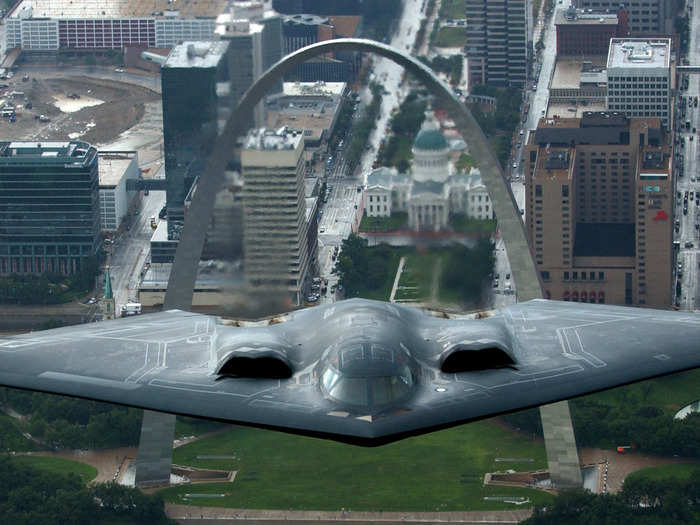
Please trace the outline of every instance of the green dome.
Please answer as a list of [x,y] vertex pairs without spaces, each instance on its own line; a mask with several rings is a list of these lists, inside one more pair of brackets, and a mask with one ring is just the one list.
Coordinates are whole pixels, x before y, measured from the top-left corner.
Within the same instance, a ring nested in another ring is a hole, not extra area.
[[422,129],[417,135],[413,145],[415,149],[426,150],[440,150],[447,149],[448,145],[447,141],[443,135],[439,130],[426,129]]

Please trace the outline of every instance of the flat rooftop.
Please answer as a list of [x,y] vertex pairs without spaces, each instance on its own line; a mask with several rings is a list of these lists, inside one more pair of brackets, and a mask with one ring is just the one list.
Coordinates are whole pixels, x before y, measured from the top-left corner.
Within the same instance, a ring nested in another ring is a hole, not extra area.
[[217,67],[222,58],[226,54],[229,44],[227,41],[212,41],[208,42],[200,41],[186,41],[173,47],[164,64],[163,67],[168,68],[213,68]]
[[131,164],[131,163],[135,161],[135,157],[131,157],[123,156],[119,157],[115,155],[104,156],[100,155],[98,162],[99,185],[102,187],[116,187]]
[[600,112],[606,110],[605,100],[594,103],[588,102],[587,105],[566,103],[550,103],[547,109],[547,118],[552,119],[556,117],[569,118],[582,118],[585,112],[592,111]]
[[607,83],[606,62],[604,57],[587,57],[582,59],[557,59],[550,84],[550,89],[577,89],[584,85],[594,85]]
[[670,68],[671,42],[670,38],[651,39],[633,38],[612,38],[610,44],[607,63],[607,68],[643,69],[648,68]]
[[618,17],[616,13],[595,12],[590,10],[570,8],[566,10],[560,9],[556,11],[555,20],[555,25],[610,25],[617,26],[618,22]]
[[22,0],[11,13],[9,17],[21,17],[61,19],[90,19],[171,17],[192,18],[196,17],[213,18],[224,11],[227,5],[227,0],[103,0],[99,1],[91,0]]
[[244,140],[244,149],[253,150],[291,150],[296,148],[303,137],[303,131],[290,129],[285,126],[275,131],[263,128],[252,130]]
[[0,142],[0,164],[7,163],[11,164],[32,163],[52,163],[56,164],[75,163],[81,163],[88,159],[91,152],[96,154],[96,149],[88,143],[80,141],[52,141],[32,142],[15,141],[9,142]]
[[345,89],[347,83],[341,82],[327,82],[320,81],[316,82],[287,82],[283,83],[283,94],[286,96],[341,96]]

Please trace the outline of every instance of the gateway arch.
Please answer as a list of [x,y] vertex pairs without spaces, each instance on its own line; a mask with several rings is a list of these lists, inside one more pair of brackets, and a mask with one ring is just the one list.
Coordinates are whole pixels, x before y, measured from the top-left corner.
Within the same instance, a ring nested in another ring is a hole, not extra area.
[[[542,297],[540,282],[527,241],[524,225],[509,184],[483,133],[471,113],[444,82],[427,66],[415,58],[390,46],[371,40],[346,38],[320,42],[298,50],[282,59],[270,68],[245,92],[217,140],[203,175],[200,179],[185,221],[169,280],[163,309],[190,310],[198,265],[216,196],[224,180],[224,172],[237,138],[247,132],[255,107],[275,84],[294,67],[312,58],[331,52],[349,51],[371,53],[391,60],[418,78],[435,98],[438,105],[446,110],[467,144],[489,192],[509,259],[518,302]],[[550,474],[553,482],[558,487],[582,486],[581,473],[567,401],[540,407]],[[136,484],[143,486],[169,480],[175,416],[145,410],[136,469]]]

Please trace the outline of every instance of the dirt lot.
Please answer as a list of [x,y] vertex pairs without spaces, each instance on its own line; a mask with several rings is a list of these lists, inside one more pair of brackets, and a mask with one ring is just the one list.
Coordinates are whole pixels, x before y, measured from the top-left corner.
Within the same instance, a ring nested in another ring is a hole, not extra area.
[[[60,78],[39,78],[35,76],[24,82],[16,76],[7,82],[10,86],[2,91],[0,98],[3,104],[9,102],[17,106],[17,121],[11,124],[8,118],[0,119],[0,140],[66,140],[70,138],[79,138],[94,144],[109,142],[140,121],[144,114],[144,103],[160,100],[160,95],[141,87],[113,81],[82,77]],[[54,104],[59,100],[67,111],[62,111]],[[10,92],[23,92],[23,96],[9,97]],[[45,123],[38,119],[40,114],[51,120]],[[87,103],[100,104],[78,109]],[[31,109],[24,108],[27,102],[31,103]]]

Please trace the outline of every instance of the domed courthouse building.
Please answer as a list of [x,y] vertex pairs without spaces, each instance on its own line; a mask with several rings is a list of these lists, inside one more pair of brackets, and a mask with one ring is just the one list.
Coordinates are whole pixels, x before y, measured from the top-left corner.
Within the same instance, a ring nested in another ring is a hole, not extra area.
[[427,111],[425,120],[413,143],[413,166],[410,174],[399,173],[395,168],[379,167],[368,176],[365,205],[365,211],[369,217],[388,217],[395,212],[408,212],[408,228],[417,231],[438,231],[448,229],[450,214],[464,214],[471,218],[484,219],[494,219],[493,209],[486,188],[482,182],[479,170],[473,167],[469,174],[452,173],[449,157],[450,150],[447,140],[440,130],[440,126],[432,111]]

